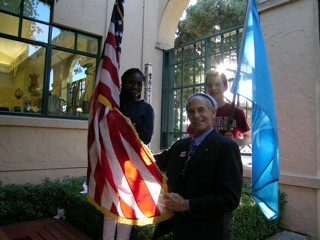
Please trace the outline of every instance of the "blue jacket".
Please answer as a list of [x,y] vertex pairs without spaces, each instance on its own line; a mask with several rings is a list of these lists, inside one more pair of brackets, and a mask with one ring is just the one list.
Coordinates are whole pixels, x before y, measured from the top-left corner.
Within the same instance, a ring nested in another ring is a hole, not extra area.
[[154,111],[151,105],[143,100],[143,99],[136,100],[128,97],[129,96],[123,96],[126,94],[120,94],[120,110],[126,117],[130,118],[131,122],[133,123],[141,141],[145,144],[149,144],[151,140],[153,134],[154,128]]

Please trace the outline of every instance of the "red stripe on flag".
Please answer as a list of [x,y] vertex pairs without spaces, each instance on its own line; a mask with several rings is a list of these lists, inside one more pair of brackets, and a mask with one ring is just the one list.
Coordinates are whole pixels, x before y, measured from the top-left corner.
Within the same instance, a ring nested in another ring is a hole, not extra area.
[[[108,125],[112,138],[112,142],[117,158],[118,158],[124,174],[133,194],[136,201],[140,209],[146,216],[150,217],[159,214],[156,204],[151,196],[150,192],[139,172],[132,164],[126,150],[123,146],[122,137],[126,136],[127,138],[131,139],[130,143],[131,147],[140,149],[140,151],[135,153],[137,153],[140,160],[144,162],[146,160],[142,158],[147,156],[147,154],[140,154],[143,149],[143,143],[139,140],[138,140],[136,135],[132,128],[128,123],[126,119],[115,109],[114,109],[109,112],[107,117]],[[131,214],[129,212],[124,214]]]
[[112,60],[110,57],[106,56],[104,57],[103,68],[109,72],[110,76],[116,76],[111,78],[113,79],[111,79],[113,82],[117,87],[119,90],[120,85],[119,81],[118,70],[116,67],[116,66],[113,65]]
[[[116,59],[113,60],[116,60],[119,64],[120,60],[120,54],[117,48],[115,34],[112,32],[108,32],[107,37],[109,46],[110,44],[114,50]],[[108,56],[106,53],[105,56]],[[108,50],[107,48],[106,50]]]
[[[155,178],[158,182],[159,184],[163,184],[163,178],[162,174],[154,162],[153,158],[148,154],[142,145],[143,145],[142,142],[140,146],[140,144],[131,145],[134,150],[140,157],[142,161],[142,162],[145,166]],[[137,138],[135,136],[127,134],[123,134],[124,139],[128,142],[138,141],[137,140]]]
[[113,98],[111,94],[111,90],[108,86],[103,83],[99,82],[98,84],[99,89],[99,93],[103,96],[110,102],[111,106],[117,107],[118,105],[118,104],[114,98]]

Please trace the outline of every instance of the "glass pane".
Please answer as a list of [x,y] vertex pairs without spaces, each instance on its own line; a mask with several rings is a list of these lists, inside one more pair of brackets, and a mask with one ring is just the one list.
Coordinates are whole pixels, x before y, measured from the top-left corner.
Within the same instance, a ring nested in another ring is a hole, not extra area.
[[42,21],[49,23],[50,19],[50,4],[46,3],[42,1],[36,0],[25,0],[24,7],[23,15],[27,17]]
[[204,86],[202,85],[200,86],[198,86],[194,88],[194,93],[204,93],[205,91],[204,90]]
[[237,51],[234,50],[224,54],[224,60],[223,60],[226,70],[230,71],[234,71],[234,72],[236,71],[237,61]]
[[23,20],[22,31],[22,37],[25,38],[38,41],[47,43],[48,42],[48,38],[49,26],[41,23],[27,20]]
[[77,50],[86,52],[94,54],[98,54],[98,39],[93,37],[87,36],[82,34],[78,34],[77,45]]
[[203,83],[204,83],[204,79],[205,71],[204,73],[205,68],[204,59],[199,59],[195,61],[195,75],[196,73],[195,82],[196,84]]
[[238,46],[238,35],[236,31],[231,31],[233,32],[229,32],[225,34],[224,35],[224,46],[223,48],[224,52],[232,51],[233,50],[237,50]]
[[42,47],[1,38],[0,39],[0,107],[0,111],[11,111],[20,112],[41,113],[44,72],[46,49]]
[[182,107],[183,116],[182,120],[183,122],[182,131],[184,131],[185,132],[189,124],[189,121],[187,117],[185,105],[188,98],[194,93],[193,88],[187,88],[189,89],[185,89],[183,90]]
[[20,0],[3,0],[1,1],[0,2],[0,8],[1,10],[5,10],[13,13],[19,14],[20,10]]
[[186,88],[188,89],[184,89],[183,92],[183,98],[182,100],[184,104],[183,107],[186,107],[184,106],[186,102],[186,101],[189,97],[195,93],[193,90],[193,88]]
[[205,46],[204,41],[200,41],[199,43],[198,41],[195,45],[196,49],[195,55],[196,53],[196,58],[199,57],[204,57],[205,55]]
[[184,64],[183,73],[183,86],[188,86],[193,85],[193,71],[194,69],[193,62],[186,62],[188,63]]
[[186,61],[194,59],[194,46],[195,45],[191,44],[189,45],[188,45],[184,47],[183,56],[183,61]]
[[181,85],[181,79],[182,81],[181,72],[181,64],[176,65],[173,67],[175,67],[174,76],[174,87],[180,87]]
[[176,90],[178,91],[174,91],[174,116],[173,123],[174,121],[172,133],[174,141],[180,138],[180,128],[181,120],[180,122],[181,116],[180,118],[181,112],[181,104],[182,106],[181,97],[181,90]]
[[50,114],[56,115],[77,116],[88,116],[89,110],[89,100],[93,92],[94,88],[96,65],[96,59],[89,57],[57,50],[52,50],[51,69],[49,89],[48,112]]
[[17,36],[18,34],[19,18],[12,16],[8,14],[0,13],[0,32],[3,33],[11,35]]
[[177,48],[179,49],[175,49],[174,52],[175,63],[178,63],[182,61],[183,55],[183,49],[181,48]]
[[221,64],[221,56],[219,55],[215,56],[211,56],[211,61],[210,59],[211,64],[211,68],[215,68],[219,65]]
[[52,29],[52,38],[51,40],[53,45],[59,46],[72,49],[75,49],[75,34],[74,32],[61,29],[54,27]]
[[221,42],[221,36],[219,36],[221,35],[210,38],[208,42],[210,51],[208,54],[211,55],[216,56],[214,55],[219,55],[221,52],[221,44],[220,46]]

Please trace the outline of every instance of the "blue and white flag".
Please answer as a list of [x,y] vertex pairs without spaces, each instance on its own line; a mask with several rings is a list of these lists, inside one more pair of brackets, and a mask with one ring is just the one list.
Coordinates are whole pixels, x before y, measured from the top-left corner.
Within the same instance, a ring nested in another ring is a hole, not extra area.
[[253,110],[252,115],[252,132],[253,136],[252,149],[252,193],[254,199],[268,220],[272,220],[278,217],[278,195],[279,169],[280,162],[279,157],[279,146],[277,124],[271,78],[270,78],[267,55],[255,0],[249,0],[247,8],[246,18],[244,26],[242,43],[241,47],[236,76],[230,92],[238,94],[252,101]]

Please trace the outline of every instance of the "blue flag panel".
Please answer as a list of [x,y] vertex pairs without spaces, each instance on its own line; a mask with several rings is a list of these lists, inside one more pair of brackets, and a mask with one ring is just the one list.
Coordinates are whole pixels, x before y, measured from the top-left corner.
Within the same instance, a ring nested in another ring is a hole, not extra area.
[[252,118],[252,133],[253,137],[252,148],[252,193],[254,199],[267,219],[272,220],[278,217],[278,194],[279,168],[280,161],[279,156],[279,146],[276,117],[272,84],[269,71],[267,55],[255,0],[249,0],[248,3],[242,42],[236,76],[232,87],[231,92],[235,94],[239,94],[252,102],[253,109]]

